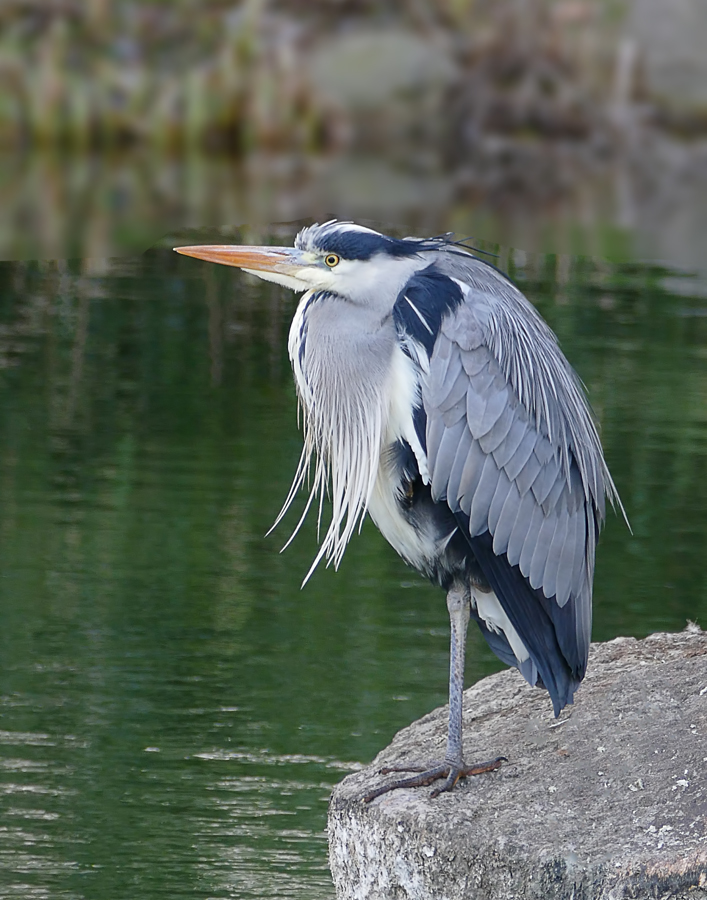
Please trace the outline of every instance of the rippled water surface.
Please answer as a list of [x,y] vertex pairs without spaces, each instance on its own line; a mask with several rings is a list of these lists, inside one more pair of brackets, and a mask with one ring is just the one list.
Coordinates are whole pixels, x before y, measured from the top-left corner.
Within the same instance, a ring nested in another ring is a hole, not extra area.
[[[369,759],[404,725],[445,700],[448,638],[444,597],[403,565],[368,522],[349,548],[339,573],[320,570],[303,591],[298,588],[316,547],[313,523],[282,556],[277,553],[288,530],[264,537],[284,497],[299,454],[294,395],[285,347],[294,296],[240,274],[157,250],[133,261],[1,264],[0,279],[0,896],[23,898],[332,898],[324,831],[328,793],[343,774]],[[707,548],[707,302],[689,276],[652,266],[509,253],[500,258],[551,323],[585,382],[602,423],[606,452],[635,533],[611,516],[599,547],[594,639],[683,628],[688,617],[707,623],[704,563]],[[472,632],[467,684],[501,666]]]

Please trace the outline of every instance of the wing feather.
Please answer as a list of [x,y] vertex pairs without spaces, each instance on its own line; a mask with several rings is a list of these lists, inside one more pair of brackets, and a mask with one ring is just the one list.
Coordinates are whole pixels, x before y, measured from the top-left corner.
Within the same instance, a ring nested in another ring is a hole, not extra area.
[[[559,462],[553,457],[552,457],[544,463],[540,462],[541,468],[532,484],[532,489],[535,499],[538,504],[543,505],[547,499],[551,491],[558,480],[561,476]],[[535,457],[537,460],[537,453]]]
[[555,457],[555,452],[549,440],[544,435],[540,434],[536,443],[534,450],[534,452],[541,464],[545,465],[552,459]]
[[462,412],[466,403],[466,397],[469,387],[469,378],[460,366],[457,377],[446,395],[438,404],[437,408],[442,413],[450,412],[457,408]]
[[468,428],[463,428],[459,440],[454,460],[450,471],[447,489],[447,497],[459,498],[459,489],[463,471],[471,449],[472,438]]
[[[496,488],[493,498],[489,507],[488,518],[488,527],[491,533],[495,536],[497,531],[498,523],[502,512],[511,492],[511,483],[503,470],[499,470]],[[494,543],[494,551],[496,552],[495,541]]]
[[572,586],[574,556],[580,517],[580,513],[576,512],[569,516],[567,533],[558,566],[556,586],[556,601],[560,606],[564,606],[570,598]]
[[492,427],[484,435],[479,438],[479,442],[483,451],[488,454],[496,450],[507,437],[513,424],[515,415],[515,411],[510,402],[510,398],[507,398],[500,416]]
[[[526,417],[517,413],[506,438],[502,442],[493,452],[494,459],[499,467],[505,467],[509,462],[515,453],[528,432],[529,424]],[[467,399],[467,409],[469,402]]]
[[574,549],[572,571],[572,594],[579,597],[584,591],[588,575],[586,563],[587,543],[588,536],[587,531],[588,523],[586,513],[580,512],[578,519],[577,537]]
[[554,515],[548,515],[543,520],[539,530],[532,557],[528,574],[527,576],[532,587],[537,589],[542,587],[542,580],[545,570],[545,566],[547,558],[558,522],[558,517]]
[[519,560],[519,566],[522,573],[529,578],[530,569],[541,527],[544,520],[544,513],[541,507],[535,506],[532,511],[528,527],[527,533],[524,537],[523,544]]
[[488,349],[484,346],[480,346],[470,350],[460,350],[460,361],[465,371],[470,378],[478,375],[487,365],[491,357]]
[[450,504],[456,499],[447,495],[448,479],[462,434],[466,429],[466,423],[461,420],[451,427],[444,428],[435,456],[434,466],[430,466],[432,495],[436,500],[447,499]]
[[[428,467],[431,471],[440,468],[436,463],[437,450],[443,438],[446,428],[445,424],[440,415],[427,413],[426,426],[426,441],[428,457]],[[440,471],[438,475],[438,481],[443,482],[443,473]],[[429,409],[427,402],[425,406]]]
[[448,340],[438,340],[435,350],[435,367],[429,373],[426,383],[426,390],[428,397],[428,404],[433,408],[438,408],[449,394],[450,386],[455,384],[462,369],[461,362],[458,351]]
[[487,456],[484,463],[476,489],[472,497],[469,512],[469,533],[474,536],[488,530],[488,515],[489,507],[494,495],[499,473],[492,456]]
[[[507,552],[509,539],[521,505],[521,498],[518,491],[517,485],[509,482],[509,486],[506,495],[506,500],[502,508],[495,530],[491,530],[493,535],[493,549],[495,553],[499,555]],[[507,479],[504,472],[504,477]]]
[[484,395],[479,393],[476,388],[472,386],[470,381],[466,401],[466,413],[467,425],[472,435],[478,434],[480,421],[482,421],[486,406],[486,399]]
[[527,428],[526,432],[518,447],[513,455],[505,465],[504,468],[509,478],[515,481],[519,474],[530,458],[534,448],[537,438],[536,432],[531,428]]
[[542,471],[542,466],[534,453],[531,453],[528,458],[525,464],[516,477],[515,483],[522,498],[533,486],[535,481]]
[[478,374],[468,380],[476,393],[487,398],[491,396],[492,388],[497,376],[497,365],[495,365],[493,360],[489,357],[487,364]]
[[514,524],[510,534],[506,551],[509,563],[513,565],[520,565],[521,571],[524,571],[521,562],[521,555],[526,544],[530,545],[531,537],[531,530],[535,514],[539,509],[530,491],[522,498]]
[[473,441],[471,447],[470,451],[464,466],[458,490],[459,508],[468,514],[471,503],[471,499],[477,488],[485,462],[488,457],[482,450],[479,441]]
[[479,439],[488,433],[498,421],[508,405],[509,400],[505,389],[492,391],[487,401],[485,410],[480,422],[478,430],[474,436]]
[[557,591],[557,581],[561,556],[568,533],[570,513],[566,509],[562,509],[557,519],[555,530],[549,547],[541,582],[543,591],[548,598],[555,597]]
[[541,505],[546,516],[550,516],[557,506],[563,493],[566,489],[566,483],[563,475],[559,470],[555,481],[546,499]]

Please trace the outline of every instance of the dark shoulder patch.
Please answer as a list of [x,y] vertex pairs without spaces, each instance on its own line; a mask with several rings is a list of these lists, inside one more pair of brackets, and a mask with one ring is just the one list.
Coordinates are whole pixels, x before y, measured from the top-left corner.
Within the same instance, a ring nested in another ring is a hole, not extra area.
[[400,438],[387,449],[391,462],[395,470],[399,472],[401,479],[412,482],[419,478],[420,474],[416,458],[410,446],[406,440]]
[[433,264],[412,277],[401,291],[393,308],[394,321],[399,332],[405,334],[424,347],[430,357],[440,328],[442,320],[446,314],[454,311],[463,302],[463,293],[458,284],[448,276],[438,271]]
[[427,453],[427,442],[426,438],[427,420],[427,415],[423,404],[421,403],[413,408],[413,423],[417,437],[424,452]]

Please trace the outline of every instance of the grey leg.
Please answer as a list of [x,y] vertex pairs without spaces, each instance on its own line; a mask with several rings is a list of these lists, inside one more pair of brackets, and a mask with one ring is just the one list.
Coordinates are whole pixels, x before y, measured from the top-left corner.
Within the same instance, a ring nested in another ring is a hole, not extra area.
[[455,585],[447,594],[447,607],[449,612],[451,633],[450,642],[449,703],[448,735],[445,761],[457,766],[463,766],[462,710],[465,660],[465,646],[470,613],[470,596],[468,591]]
[[441,786],[433,790],[432,797],[451,790],[459,779],[492,771],[499,768],[505,757],[501,757],[476,765],[466,766],[463,759],[462,714],[466,637],[470,614],[470,593],[464,586],[454,585],[447,594],[447,605],[450,618],[451,635],[450,644],[449,707],[447,747],[444,760],[430,765],[395,767],[388,767],[381,770],[381,774],[396,772],[416,772],[420,773],[377,788],[367,794],[363,799],[368,802],[383,794],[395,789],[428,785],[439,779],[444,779]]

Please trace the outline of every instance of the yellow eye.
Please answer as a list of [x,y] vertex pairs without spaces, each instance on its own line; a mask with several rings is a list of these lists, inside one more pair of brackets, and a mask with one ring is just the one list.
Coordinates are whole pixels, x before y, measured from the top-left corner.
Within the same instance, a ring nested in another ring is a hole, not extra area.
[[325,264],[329,267],[333,268],[339,263],[340,259],[339,255],[333,254],[328,254],[325,258]]

